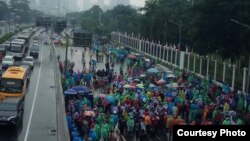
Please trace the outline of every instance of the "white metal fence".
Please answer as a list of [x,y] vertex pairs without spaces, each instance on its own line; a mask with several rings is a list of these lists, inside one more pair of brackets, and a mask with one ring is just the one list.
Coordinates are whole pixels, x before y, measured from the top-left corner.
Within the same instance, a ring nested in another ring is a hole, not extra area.
[[201,56],[197,54],[187,51],[181,51],[174,45],[169,44],[163,45],[159,43],[156,43],[152,41],[145,40],[139,37],[137,37],[132,34],[130,35],[126,33],[112,32],[111,37],[112,41],[116,42],[128,47],[153,58],[171,66],[181,69],[184,69],[191,72],[195,73],[200,76],[206,78],[211,78],[215,81],[220,83],[225,82],[230,83],[232,88],[236,87],[241,90],[245,93],[246,89],[247,73],[247,68],[241,68],[233,64],[228,63],[224,62],[219,62],[218,60],[209,58],[208,56]]

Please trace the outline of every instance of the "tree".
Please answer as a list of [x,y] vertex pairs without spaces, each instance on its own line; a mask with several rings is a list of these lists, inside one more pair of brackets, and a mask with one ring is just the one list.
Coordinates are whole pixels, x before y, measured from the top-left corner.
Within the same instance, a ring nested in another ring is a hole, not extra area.
[[246,29],[230,21],[230,19],[234,18],[244,21],[242,22],[250,23],[249,16],[250,11],[248,7],[250,6],[250,2],[246,0],[241,0],[237,1],[231,0],[219,0],[221,1],[213,0],[204,0],[195,6],[194,10],[197,15],[194,15],[192,27],[189,32],[191,39],[192,45],[198,53],[205,55],[211,53],[217,53],[221,55],[224,59],[229,58],[233,60],[237,60],[240,55],[244,54],[249,53],[248,45],[250,45],[250,41],[247,39],[250,34],[250,30],[246,30]]

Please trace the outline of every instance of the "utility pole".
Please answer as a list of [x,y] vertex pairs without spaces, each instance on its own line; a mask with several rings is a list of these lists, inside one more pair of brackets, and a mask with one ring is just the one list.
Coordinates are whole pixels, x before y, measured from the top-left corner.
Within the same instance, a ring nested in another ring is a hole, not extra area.
[[[250,55],[249,58],[248,65],[248,69],[247,82],[246,93],[249,93],[249,89],[250,77]],[[245,24],[240,22],[239,21],[234,19],[230,19],[230,21],[240,25],[246,28],[250,29],[250,25]]]
[[65,77],[66,79],[66,75],[68,67],[68,54],[69,40],[68,42],[69,38],[69,37],[67,33],[66,34],[66,46],[65,59],[65,66],[64,67]]
[[[246,94],[249,94],[249,90],[250,76],[250,57],[249,55],[248,65],[248,69],[247,80],[246,89],[246,93],[245,96],[247,95]],[[240,25],[248,29],[250,29],[250,25],[245,24],[240,22],[239,21],[234,19],[230,19],[230,21]],[[246,97],[245,97],[245,108],[247,108],[246,105],[247,107],[247,102]]]
[[170,20],[168,20],[169,22],[178,26],[179,26],[179,47],[181,47],[182,33],[182,28],[183,24],[182,26],[182,20],[180,20],[178,24],[177,22]]
[[179,46],[181,49],[181,44],[182,30],[182,21],[180,19],[179,28]]

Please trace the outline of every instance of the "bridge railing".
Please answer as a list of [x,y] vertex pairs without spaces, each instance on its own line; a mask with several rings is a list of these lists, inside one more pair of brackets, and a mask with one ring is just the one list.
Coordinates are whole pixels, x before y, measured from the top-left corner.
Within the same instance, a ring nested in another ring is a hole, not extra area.
[[202,56],[193,52],[187,51],[189,50],[183,51],[179,50],[176,45],[171,44],[167,44],[163,45],[159,42],[157,43],[153,41],[149,41],[149,40],[138,37],[131,34],[116,32],[111,32],[111,40],[124,46],[126,46],[137,51],[157,60],[161,61],[163,63],[168,65],[179,69],[183,69],[196,74],[201,77],[206,78],[212,78],[215,82],[219,83],[226,82],[230,84],[232,88],[236,88],[240,90],[244,93],[246,92],[247,71],[247,67],[243,68],[237,65],[226,62],[221,62],[220,60],[207,56]]

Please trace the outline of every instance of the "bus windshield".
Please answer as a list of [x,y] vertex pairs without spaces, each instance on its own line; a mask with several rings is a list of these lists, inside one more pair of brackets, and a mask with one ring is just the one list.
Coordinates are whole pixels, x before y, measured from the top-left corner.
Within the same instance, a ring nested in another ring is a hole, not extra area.
[[12,45],[10,51],[15,52],[17,53],[22,51],[22,49],[21,45],[19,45],[15,44],[17,45]]
[[22,80],[18,79],[12,79],[2,78],[0,84],[0,90],[1,92],[14,93],[21,93],[22,91],[22,87],[23,83]]

